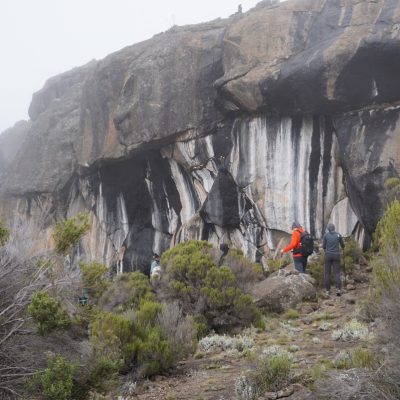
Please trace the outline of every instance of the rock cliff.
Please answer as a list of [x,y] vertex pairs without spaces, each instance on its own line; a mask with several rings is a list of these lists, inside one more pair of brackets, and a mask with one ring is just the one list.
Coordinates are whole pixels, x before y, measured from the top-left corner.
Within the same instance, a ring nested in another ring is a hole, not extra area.
[[264,0],[247,13],[238,13],[227,19],[191,26],[175,27],[144,42],[125,48],[99,61],[94,61],[48,80],[43,89],[34,94],[18,149],[9,150],[2,134],[0,155],[1,213],[12,224],[31,223],[40,248],[48,246],[54,221],[84,210],[90,213],[91,229],[76,256],[112,263],[122,243],[127,245],[124,268],[146,270],[152,251],[162,252],[172,244],[191,238],[204,239],[216,244],[229,240],[253,259],[261,261],[289,231],[293,219],[297,219],[317,237],[321,236],[328,221],[333,220],[344,235],[356,234],[366,245],[383,210],[383,186],[385,179],[400,174],[400,3],[396,0],[290,0],[282,4]]

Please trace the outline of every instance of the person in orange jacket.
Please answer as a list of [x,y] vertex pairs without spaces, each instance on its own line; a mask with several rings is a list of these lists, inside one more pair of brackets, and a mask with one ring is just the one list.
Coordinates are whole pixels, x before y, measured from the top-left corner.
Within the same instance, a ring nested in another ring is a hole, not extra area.
[[292,251],[293,260],[295,269],[301,273],[305,273],[307,264],[307,257],[303,256],[300,252],[301,242],[300,244],[301,238],[301,234],[305,231],[303,227],[297,222],[292,222],[292,236],[290,244],[285,247],[285,248],[281,250],[281,253],[286,253]]

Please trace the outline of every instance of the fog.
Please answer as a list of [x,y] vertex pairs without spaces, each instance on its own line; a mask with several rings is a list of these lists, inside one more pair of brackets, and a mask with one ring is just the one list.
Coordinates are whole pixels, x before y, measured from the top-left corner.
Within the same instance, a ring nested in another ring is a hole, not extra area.
[[182,25],[197,23],[228,16],[236,12],[240,2],[245,12],[260,0],[160,0],[156,1],[118,0],[0,0],[0,47],[1,51],[0,74],[0,133],[19,120],[28,118],[27,112],[33,92],[38,91],[48,78],[77,66],[82,65],[93,59],[100,59],[111,53],[124,47],[149,38],[155,34],[166,30],[175,24]]

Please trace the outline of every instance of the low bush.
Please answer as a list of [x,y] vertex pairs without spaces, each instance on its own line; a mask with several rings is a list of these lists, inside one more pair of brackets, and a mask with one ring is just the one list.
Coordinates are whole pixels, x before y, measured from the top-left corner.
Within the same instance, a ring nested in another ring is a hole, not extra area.
[[[91,334],[90,338],[94,350],[95,362],[100,366],[104,365],[104,361],[99,364],[98,360],[107,360],[106,366],[112,371],[127,372],[133,368],[138,376],[151,376],[159,373],[171,367],[180,359],[188,355],[194,348],[195,330],[190,317],[183,317],[182,312],[177,305],[168,305],[164,306],[156,301],[143,299],[136,310],[127,311],[123,314],[115,314],[108,312],[100,312],[90,327]],[[104,371],[103,367],[100,371]]]
[[27,310],[29,314],[37,325],[40,334],[47,334],[55,330],[69,327],[71,321],[66,311],[62,307],[60,299],[51,297],[46,291],[38,291],[33,296]]
[[292,359],[289,354],[281,353],[260,357],[253,371],[248,376],[254,387],[257,394],[262,395],[267,391],[277,391],[286,387],[291,383],[292,377]]
[[133,351],[132,346],[132,341],[135,334],[135,325],[133,319],[129,316],[114,314],[107,312],[99,312],[90,326],[90,339],[94,353],[95,359],[107,359],[119,370],[129,366]]
[[393,200],[398,199],[399,201],[400,197],[400,179],[397,177],[392,177],[387,179],[384,183],[384,190],[385,188],[384,194],[385,202],[386,204],[390,204]]
[[289,264],[285,256],[284,258],[272,259],[268,259],[267,261],[268,269],[268,273],[271,274],[279,270]]
[[252,262],[248,259],[244,257],[241,251],[235,249],[231,249],[225,257],[223,264],[229,267],[235,277],[238,286],[242,291],[246,292],[257,282],[263,279],[264,275],[262,266],[258,263]]
[[[227,331],[235,327],[246,326],[253,324],[261,324],[261,314],[254,304],[251,296],[244,293],[231,269],[227,266],[217,267],[211,252],[211,247],[207,242],[197,241],[189,241],[176,246],[163,254],[161,264],[165,271],[162,282],[161,290],[165,298],[179,301],[184,308],[185,313],[204,316],[202,323],[206,320],[208,328],[214,329],[218,332]],[[245,276],[244,269],[248,267],[251,271],[248,276],[254,278],[254,265],[244,263],[240,255],[235,255],[240,262],[236,268],[238,275]]]
[[86,385],[91,389],[93,389],[97,392],[102,393],[106,393],[119,385],[120,381],[118,372],[120,368],[120,365],[118,361],[117,362],[113,361],[108,358],[103,356],[99,356],[91,360],[89,367],[89,373],[86,381]]
[[362,250],[354,239],[355,238],[349,237],[351,238],[346,239],[345,243],[344,254],[344,262],[347,274],[351,274],[353,270],[355,264],[359,263],[360,259],[362,255]]
[[344,324],[343,329],[335,330],[333,331],[331,336],[332,340],[350,341],[355,340],[365,340],[370,338],[370,334],[367,327],[362,323],[354,319]]
[[30,390],[40,393],[42,398],[45,400],[73,400],[73,393],[74,385],[73,378],[76,367],[71,362],[65,358],[60,356],[55,356],[48,359],[47,368],[42,372],[40,372],[27,382]]
[[194,352],[196,345],[197,331],[192,316],[185,316],[178,302],[171,303],[163,304],[163,307],[161,311],[157,316],[157,321],[161,329],[173,344],[177,358],[182,358]]
[[254,347],[254,340],[247,336],[242,336],[232,337],[224,335],[213,335],[202,338],[199,342],[198,346],[200,351],[205,352],[217,352],[235,349],[241,352],[246,349],[250,349]]
[[100,298],[109,285],[107,277],[109,270],[107,266],[96,262],[90,263],[80,263],[79,267],[81,271],[83,284],[85,288],[89,291],[90,298],[96,301]]
[[289,309],[283,314],[282,318],[287,319],[298,319],[300,316],[300,314],[298,310],[293,309]]
[[324,256],[323,252],[320,252],[317,257],[312,260],[314,261],[310,261],[307,266],[307,271],[315,280],[315,284],[318,288],[323,286],[324,276]]
[[394,200],[389,206],[381,220],[378,222],[374,236],[374,240],[379,249],[381,253],[387,254],[388,251],[392,252],[398,250],[400,246],[399,234],[400,230],[400,200]]
[[353,367],[358,368],[364,368],[375,369],[380,363],[379,357],[376,356],[370,349],[359,346],[351,353],[352,365]]
[[154,300],[155,298],[148,277],[141,272],[135,271],[136,272],[122,274],[116,277],[115,281],[111,283],[100,299],[99,302],[100,307],[105,311],[116,312],[120,313],[130,309],[137,309],[142,300]]

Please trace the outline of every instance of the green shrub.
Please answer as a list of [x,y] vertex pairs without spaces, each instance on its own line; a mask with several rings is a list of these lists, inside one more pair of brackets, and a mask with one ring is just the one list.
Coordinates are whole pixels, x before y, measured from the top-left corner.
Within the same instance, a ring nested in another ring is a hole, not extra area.
[[400,198],[400,179],[397,177],[389,177],[384,183],[384,199],[386,204],[390,204],[393,200],[397,199],[398,201]]
[[73,375],[76,368],[70,361],[61,356],[56,356],[48,359],[47,368],[33,377],[28,384],[31,389],[36,390],[41,394],[44,400],[73,400]]
[[286,319],[298,319],[300,316],[299,311],[298,311],[294,309],[289,309],[283,314],[283,318]]
[[388,294],[388,290],[395,290],[400,284],[400,270],[398,262],[398,257],[400,253],[400,201],[394,200],[390,205],[382,218],[378,224],[374,236],[374,242],[379,252],[373,261],[374,269],[374,274],[375,296],[384,293]]
[[114,314],[107,312],[100,312],[93,321],[90,326],[90,339],[94,352],[95,358],[106,358],[119,369],[122,369],[129,364],[132,351],[132,343],[135,333],[135,325],[133,319],[128,316]]
[[[190,241],[179,245],[164,253],[161,264],[165,270],[163,281],[163,290],[166,297],[181,302],[186,313],[190,314],[203,315],[209,328],[219,331],[226,331],[237,326],[248,326],[254,323],[260,323],[261,316],[250,295],[244,293],[241,289],[234,274],[228,266],[217,267],[210,252],[211,246],[206,242]],[[235,270],[243,272],[245,264],[240,260],[241,266]],[[242,257],[236,253],[233,257]],[[254,269],[250,276],[254,276]]]
[[159,327],[147,327],[135,340],[135,359],[140,371],[140,376],[152,376],[166,370],[174,364],[176,360],[174,353],[176,350],[170,340],[169,341]]
[[137,271],[132,273],[126,273],[119,275],[116,279],[108,288],[100,299],[99,304],[105,311],[122,312],[131,309],[137,309],[142,300],[154,300],[155,297],[152,290],[148,277]]
[[86,384],[90,388],[94,389],[98,392],[102,393],[106,393],[118,386],[120,381],[118,372],[121,366],[118,362],[113,361],[108,358],[103,356],[100,356],[91,360],[89,373]]
[[82,279],[84,287],[89,291],[90,298],[94,299],[95,301],[99,299],[109,285],[109,282],[107,278],[107,274],[109,270],[107,266],[96,262],[88,263],[80,263],[79,265],[82,275]]
[[355,368],[369,368],[373,369],[379,365],[379,358],[374,355],[369,349],[361,347],[357,347],[352,353],[351,355],[352,361],[352,366]]
[[355,264],[359,263],[361,255],[362,255],[362,251],[355,239],[351,237],[347,239],[346,239],[344,251],[344,260],[346,271],[347,274],[351,274],[353,270],[354,264]]
[[208,334],[210,330],[209,329],[207,320],[205,316],[201,314],[200,314],[193,316],[193,321],[196,332],[197,339],[199,340],[204,337]]
[[82,236],[89,230],[90,226],[88,220],[88,214],[84,213],[81,213],[72,218],[60,221],[56,224],[55,229],[53,234],[53,238],[55,242],[56,251],[58,254],[65,255],[77,244]]
[[320,252],[317,259],[314,261],[309,262],[307,266],[307,272],[314,278],[316,283],[315,283],[317,287],[322,287],[323,285],[324,273],[324,256],[323,252]]
[[263,395],[267,391],[277,391],[286,387],[290,384],[292,377],[292,359],[287,355],[283,353],[265,357],[261,357],[258,362],[255,371],[248,376],[254,384],[256,390],[259,395]]
[[[187,325],[190,319],[181,319],[181,314],[171,312],[164,315],[165,307],[159,303],[151,300],[142,300],[135,312],[128,312],[124,314],[114,314],[107,312],[100,312],[91,325],[91,335],[90,339],[94,350],[94,363],[103,368],[98,368],[99,374],[106,370],[124,372],[134,368],[137,374],[141,376],[150,376],[161,372],[171,367],[182,357],[186,356],[190,350],[194,349],[193,343],[194,337],[194,329]],[[102,381],[93,371],[91,381]]]
[[400,179],[397,177],[390,177],[392,178],[388,178],[384,183],[384,188],[388,190],[394,189],[398,188],[400,191]]
[[268,259],[267,263],[268,267],[268,271],[270,275],[271,274],[279,270],[284,267],[288,264],[288,262],[286,258],[281,258],[277,259]]
[[43,335],[51,332],[56,329],[67,328],[70,324],[70,319],[68,315],[61,305],[61,300],[58,298],[52,298],[46,291],[38,291],[33,296],[28,308],[28,312],[38,326],[39,333]]
[[9,239],[10,233],[8,228],[7,228],[2,220],[0,220],[0,246],[4,246],[7,242]]
[[388,251],[397,251],[400,247],[400,240],[399,236],[400,232],[400,200],[394,200],[389,206],[381,220],[378,222],[374,236],[374,240],[380,252],[384,253]]
[[208,242],[191,240],[187,242],[179,244],[173,248],[164,253],[161,260],[161,264],[166,270],[165,280],[167,284],[169,293],[172,298],[181,300],[186,307],[190,310],[198,303],[201,293],[203,282],[207,274],[210,269],[217,266],[212,256],[206,251],[212,247]]
[[225,257],[223,263],[223,264],[229,267],[235,277],[238,286],[242,291],[246,292],[257,282],[263,279],[264,275],[263,268],[259,263],[252,262],[244,256],[240,250],[235,249],[231,249]]

